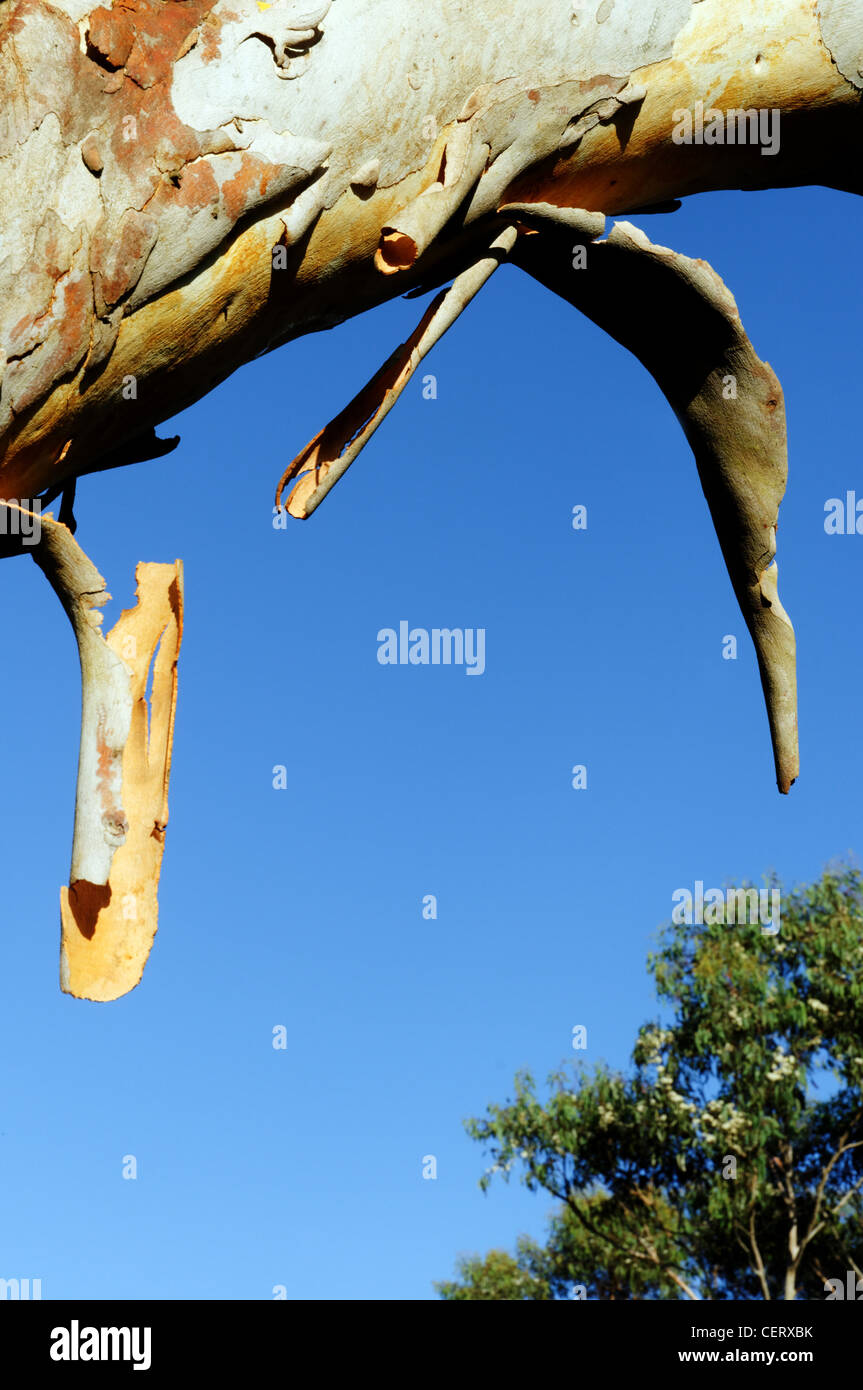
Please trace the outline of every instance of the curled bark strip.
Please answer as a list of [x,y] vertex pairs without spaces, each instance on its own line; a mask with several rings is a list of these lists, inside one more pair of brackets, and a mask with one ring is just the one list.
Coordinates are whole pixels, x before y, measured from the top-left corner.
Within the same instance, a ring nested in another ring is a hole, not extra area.
[[572,270],[562,233],[559,256],[549,254],[548,241],[536,236],[520,243],[513,261],[574,305],[638,357],[665,393],[691,445],[728,571],[756,650],[768,714],[779,790],[785,794],[798,776],[796,649],[793,627],[778,598],[775,553],[778,510],[787,482],[787,444],[783,393],[773,370],[758,358],[742,326],[734,298],[711,266],[652,243],[638,228],[620,222],[605,240],[590,247],[585,270]]
[[517,218],[520,224],[535,232],[546,230],[551,225],[559,229],[566,227],[581,241],[592,241],[603,234],[607,222],[604,214],[573,207],[559,207],[542,202],[529,203],[507,202],[499,207],[498,211],[504,216]]
[[323,429],[289,465],[279,482],[275,501],[279,510],[284,489],[293,482],[287,501],[287,511],[296,518],[307,519],[362,450],[399,398],[421,362],[513,249],[518,234],[515,227],[507,227],[493,242],[488,253],[456,278],[451,287],[435,298],[412,335],[390,357],[374,377],[340,414]]
[[[109,599],[104,580],[65,526],[45,515],[41,518],[41,539],[32,554],[62,602],[75,632],[82,672],[82,719],[74,835],[69,887],[61,889],[61,988],[75,997],[103,1001],[119,998],[139,983],[157,928],[157,893],[168,813],[167,802],[176,697],[176,667],[182,632],[182,563],[137,565],[137,607],[123,611],[113,630],[103,636],[101,608]],[[155,658],[149,710],[146,695],[148,675]]]
[[472,145],[472,131],[468,125],[459,125],[444,146],[438,181],[426,188],[382,230],[379,246],[375,256],[375,267],[383,275],[394,275],[411,267],[441,232],[482,176],[490,154],[489,146],[480,141]]

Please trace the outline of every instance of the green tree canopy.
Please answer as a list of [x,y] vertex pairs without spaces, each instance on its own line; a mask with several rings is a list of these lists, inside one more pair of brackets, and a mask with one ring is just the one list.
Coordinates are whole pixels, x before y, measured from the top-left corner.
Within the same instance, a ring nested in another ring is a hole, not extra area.
[[479,1185],[518,1172],[529,1190],[546,1192],[559,1201],[544,1247],[522,1237],[513,1256],[498,1250],[459,1261],[458,1279],[435,1286],[443,1299],[824,1299],[827,1280],[863,1276],[863,877],[858,869],[842,865],[827,870],[818,882],[782,895],[781,931],[771,936],[756,925],[667,925],[648,963],[666,1019],[640,1027],[628,1074],[578,1065],[551,1075],[544,1103],[529,1072],[516,1076],[514,1099],[466,1123],[469,1132],[493,1159]]

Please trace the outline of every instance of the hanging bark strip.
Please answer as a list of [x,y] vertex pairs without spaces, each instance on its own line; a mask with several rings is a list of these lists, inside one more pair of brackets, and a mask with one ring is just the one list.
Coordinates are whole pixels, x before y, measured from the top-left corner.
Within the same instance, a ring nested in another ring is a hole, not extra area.
[[287,511],[296,518],[307,519],[358,456],[397,401],[423,359],[451,326],[511,251],[517,238],[517,228],[511,226],[504,229],[492,244],[487,255],[456,277],[451,287],[435,297],[413,334],[390,357],[374,377],[340,414],[315,437],[285,470],[276,491],[276,506],[281,510],[281,499],[287,484],[294,482],[287,501]]
[[787,442],[783,392],[770,366],[758,358],[743,328],[734,298],[710,265],[652,243],[637,227],[619,222],[605,241],[595,243],[588,249],[586,269],[573,271],[567,234],[553,230],[556,210],[536,209],[536,225],[546,224],[551,238],[523,239],[513,259],[542,283],[582,311],[641,361],[664,392],[690,443],[732,584],[756,649],[772,739],[778,789],[786,794],[799,774],[795,638],[792,624],[778,598],[775,556],[778,509],[787,483]]
[[[778,597],[775,556],[778,509],[787,483],[787,442],[783,394],[773,370],[757,356],[741,324],[734,297],[710,266],[654,244],[632,224],[618,223],[605,241],[596,241],[606,225],[603,215],[547,203],[507,202],[497,212],[511,222],[485,258],[456,278],[451,288],[435,299],[412,337],[395,352],[361,393],[299,454],[283,475],[275,498],[278,507],[286,484],[297,478],[287,503],[290,514],[306,519],[359,454],[398,399],[423,358],[488,279],[503,255],[582,311],[638,357],[656,379],[680,421],[691,446],[734,590],[755,646],[768,715],[778,788],[786,794],[799,774],[795,638],[792,624]],[[586,269],[574,269],[572,239],[587,247]]]
[[[31,552],[61,600],[76,635],[82,675],[82,718],[74,834],[69,886],[61,889],[61,989],[75,997],[101,1001],[115,1000],[138,985],[157,929],[157,893],[168,815],[167,799],[176,701],[176,668],[182,633],[183,564],[139,564],[136,569],[137,604],[123,612],[112,630],[103,636],[101,609],[110,598],[103,578],[63,524],[41,516],[41,539]],[[153,665],[152,692],[148,708],[146,686]]]
[[[361,392],[308,444],[286,469],[276,491],[276,506],[281,510],[281,499],[286,487],[293,481],[286,508],[295,517],[306,520],[352,464],[398,400],[420,364],[510,254],[522,229],[519,223],[520,208],[528,205],[514,204],[504,210],[513,220],[493,241],[487,253],[455,278],[451,286],[435,297],[412,336],[395,351]],[[605,221],[603,214],[568,208],[567,226],[582,242],[593,239],[604,231]]]

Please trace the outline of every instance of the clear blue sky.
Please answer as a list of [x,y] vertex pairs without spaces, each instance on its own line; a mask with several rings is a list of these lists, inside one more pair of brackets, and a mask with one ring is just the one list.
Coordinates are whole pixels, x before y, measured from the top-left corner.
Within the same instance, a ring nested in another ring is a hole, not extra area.
[[[577,313],[511,267],[501,271],[429,359],[439,399],[426,402],[417,378],[363,455],[309,522],[272,529],[273,486],[290,457],[348,400],[420,318],[422,304],[400,301],[253,363],[161,432],[183,435],[174,455],[79,484],[78,535],[115,595],[106,624],[132,599],[135,561],[184,559],[187,609],[159,933],[140,988],[114,1005],[80,1003],[60,994],[58,892],[69,870],[79,715],[79,676],[72,632],[44,578],[28,558],[3,563],[0,602],[5,641],[0,999],[4,1040],[0,1102],[0,1276],[42,1278],[44,1298],[269,1298],[280,1283],[292,1298],[428,1300],[459,1254],[512,1244],[519,1231],[542,1233],[548,1203],[513,1186],[479,1193],[484,1153],[463,1134],[462,1119],[508,1097],[517,1068],[544,1076],[569,1056],[572,1025],[589,1027],[588,1060],[626,1066],[636,1027],[655,1011],[644,959],[676,889],[778,872],[791,882],[812,879],[832,857],[860,849],[862,769],[859,607],[863,538],[824,534],[824,501],[863,486],[860,441],[861,202],[813,189],[697,198],[673,216],[636,219],[654,239],[710,261],[733,289],[755,348],[774,365],[787,392],[792,474],[779,528],[780,593],[798,631],[802,776],[787,799],[777,793],[755,659],[732,593],[687,444],[659,390],[636,361]],[[379,665],[376,633],[405,619],[413,626],[486,628],[486,671]],[[574,504],[588,505],[588,531],[571,530]],[[739,635],[739,660],[721,659],[726,633]],[[573,764],[588,766],[588,790],[570,788]],[[422,919],[423,895],[438,895],[438,921]],[[138,1180],[122,1180],[123,1155],[137,1156]],[[425,1154],[437,1156],[438,1180],[422,1180]],[[274,765],[287,766],[287,790],[272,789]],[[273,1050],[272,1029],[286,1025],[288,1050]]]

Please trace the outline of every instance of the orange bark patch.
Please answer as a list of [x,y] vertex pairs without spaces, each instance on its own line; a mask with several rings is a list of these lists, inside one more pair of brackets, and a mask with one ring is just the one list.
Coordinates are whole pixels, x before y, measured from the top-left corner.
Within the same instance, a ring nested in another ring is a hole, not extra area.
[[182,49],[187,48],[192,34],[212,8],[216,0],[187,0],[183,3],[160,3],[156,0],[126,0],[112,9],[101,6],[93,11],[89,20],[87,36],[91,59],[112,70],[124,68],[127,74],[140,88],[149,89],[157,83],[170,80],[173,64]]
[[89,349],[92,306],[92,293],[89,276],[73,271],[57,289],[61,302],[55,311],[52,324],[44,342],[38,346],[38,358],[34,353],[33,362],[39,366],[27,372],[26,383],[18,387],[11,370],[16,364],[10,364],[10,394],[12,407],[18,414],[31,405],[49,390],[56,380],[66,374],[73,374]]
[[193,210],[198,210],[214,204],[218,201],[219,189],[217,181],[209,163],[204,160],[199,160],[186,166],[183,170],[179,185],[172,201],[180,206]]
[[[220,43],[221,31],[220,26],[209,17],[201,26],[199,38],[202,59],[206,64],[215,61],[221,56]],[[226,15],[226,20],[231,17]]]
[[87,37],[89,46],[101,56],[109,67],[117,69],[124,65],[131,51],[135,36],[134,24],[130,15],[122,10],[110,10],[100,6],[91,13],[88,26]]
[[225,211],[233,223],[250,208],[259,204],[266,194],[268,188],[280,172],[277,166],[264,161],[253,155],[245,155],[236,174],[222,185],[222,197]]
[[117,233],[109,237],[101,227],[92,241],[90,267],[99,277],[99,286],[105,307],[112,308],[134,287],[138,280],[155,239],[157,223],[148,216],[133,210],[126,213],[122,219]]

